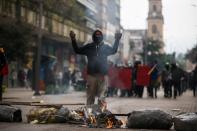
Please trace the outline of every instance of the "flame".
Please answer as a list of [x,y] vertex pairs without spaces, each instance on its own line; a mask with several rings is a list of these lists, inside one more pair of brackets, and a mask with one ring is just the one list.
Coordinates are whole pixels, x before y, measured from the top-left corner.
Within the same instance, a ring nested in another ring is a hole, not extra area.
[[76,112],[80,115],[79,116],[83,117],[84,116],[84,112],[80,111]]
[[106,128],[110,129],[108,128],[113,128],[113,125],[114,123],[111,118],[107,118],[106,127]]
[[121,124],[121,127],[124,128],[126,127],[126,123],[127,123],[125,119],[121,119],[123,120],[120,120]]
[[92,124],[96,124],[96,118],[92,115],[89,116],[90,122]]

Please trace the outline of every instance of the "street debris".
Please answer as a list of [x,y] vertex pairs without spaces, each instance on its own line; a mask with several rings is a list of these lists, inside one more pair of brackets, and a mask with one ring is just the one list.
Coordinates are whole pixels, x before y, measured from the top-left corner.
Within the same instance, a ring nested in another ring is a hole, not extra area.
[[35,108],[31,109],[27,115],[27,119],[28,123],[34,124],[38,124],[39,122],[39,124],[52,123],[63,123],[67,121],[67,119],[69,111],[68,109],[63,107],[59,108],[49,107],[51,108],[40,107],[42,108]]
[[22,116],[21,109],[18,108],[13,106],[7,105],[0,105],[0,122],[22,122]]
[[174,124],[174,126],[175,130],[180,131],[197,131],[197,112],[195,113],[185,113],[178,115],[173,118]]
[[169,129],[171,128],[173,124],[172,117],[171,115],[161,110],[157,109],[150,109],[148,110],[140,110],[132,111],[129,116],[128,118],[127,125],[128,128],[145,129]]
[[[103,106],[95,104],[91,105],[87,105],[74,110],[70,110],[62,105],[55,104],[49,105],[51,104],[40,104],[40,107],[37,103],[33,103],[37,105],[32,108],[26,116],[27,118],[27,122],[31,124],[36,124],[59,123],[63,123],[74,124],[78,125],[82,127],[93,128],[125,128],[148,129],[170,129],[174,123],[175,129],[182,131],[184,130],[193,131],[193,129],[197,130],[196,124],[197,120],[197,113],[186,113],[175,116],[172,120],[172,116],[158,109],[140,110],[132,111],[131,113],[121,114],[114,114],[107,109],[105,103]],[[22,117],[20,109],[13,106],[0,103],[0,122],[22,122]],[[126,117],[128,119],[118,119],[117,116]]]
[[89,106],[81,107],[75,110],[69,110],[66,108],[62,106],[61,108],[53,107],[48,108],[44,107],[38,107],[31,109],[27,116],[28,123],[35,124],[40,123],[38,124],[53,123],[62,123],[76,124],[87,127],[92,128],[119,128],[123,125],[122,121],[117,119],[116,116],[106,109],[104,110],[97,105],[91,105]]

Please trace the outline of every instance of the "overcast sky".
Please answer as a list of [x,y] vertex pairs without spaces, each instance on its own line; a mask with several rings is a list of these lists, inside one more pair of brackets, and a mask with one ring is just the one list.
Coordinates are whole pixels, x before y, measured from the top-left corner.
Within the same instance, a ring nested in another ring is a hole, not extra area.
[[[162,0],[163,5],[164,25],[164,33],[165,51],[168,53],[176,52],[179,53],[185,53],[187,50],[192,48],[197,42],[197,0]],[[120,0],[121,2],[121,25],[126,29],[145,29],[147,28],[147,24],[146,20],[148,12],[148,0]]]

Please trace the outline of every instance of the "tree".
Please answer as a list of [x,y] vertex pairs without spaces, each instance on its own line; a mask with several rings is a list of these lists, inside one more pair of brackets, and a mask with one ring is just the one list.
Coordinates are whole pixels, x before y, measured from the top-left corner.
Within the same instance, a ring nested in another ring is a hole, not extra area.
[[159,41],[154,40],[150,39],[147,41],[146,49],[147,53],[147,61],[149,62],[153,62],[155,60],[162,60],[160,58],[162,55],[160,51],[161,47],[161,42]]
[[193,48],[186,53],[185,58],[186,58],[193,63],[197,63],[197,43]]
[[32,37],[31,30],[31,28],[25,25],[26,24],[11,22],[2,22],[1,20],[0,25],[0,46],[4,48],[8,61],[20,61],[25,64],[27,61],[26,53],[27,53],[30,47],[30,43],[29,43]]

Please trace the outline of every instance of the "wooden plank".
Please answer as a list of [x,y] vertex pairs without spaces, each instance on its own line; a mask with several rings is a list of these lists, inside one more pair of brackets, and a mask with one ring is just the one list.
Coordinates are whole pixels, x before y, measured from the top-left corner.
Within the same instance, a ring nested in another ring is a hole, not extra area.
[[131,114],[129,113],[125,114],[123,113],[121,114],[114,114],[112,115],[119,116],[129,116]]
[[39,101],[33,102],[23,102],[9,101],[4,101],[0,102],[1,105],[6,105],[4,104],[13,105],[24,105],[31,106],[32,103],[41,103]]
[[0,101],[0,105],[19,105],[34,106],[39,106],[52,107],[57,106],[57,107],[65,105],[72,105],[70,106],[75,105],[86,105],[83,103],[61,103],[57,104],[51,103],[40,103],[40,101],[28,102],[23,102],[9,101],[2,101],[1,103]]
[[86,105],[83,103],[63,103],[57,104],[43,103],[32,103],[31,106],[56,106],[69,105]]

